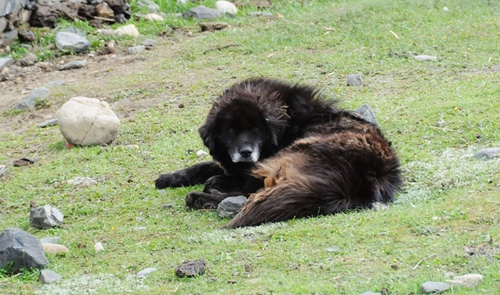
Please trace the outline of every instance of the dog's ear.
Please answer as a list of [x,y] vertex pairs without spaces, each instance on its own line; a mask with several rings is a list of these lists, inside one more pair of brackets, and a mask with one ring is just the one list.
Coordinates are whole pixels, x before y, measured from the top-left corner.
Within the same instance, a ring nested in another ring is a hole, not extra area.
[[[214,136],[215,136],[214,130],[216,122],[210,122],[208,117],[207,120],[198,130],[201,138],[205,146],[209,149],[211,155],[215,148],[215,140]],[[214,120],[210,120],[211,121],[216,121]]]

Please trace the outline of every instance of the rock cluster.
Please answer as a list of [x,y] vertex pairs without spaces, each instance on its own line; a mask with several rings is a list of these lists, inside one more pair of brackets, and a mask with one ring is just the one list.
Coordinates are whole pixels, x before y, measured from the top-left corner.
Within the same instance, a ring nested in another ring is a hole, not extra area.
[[127,0],[106,0],[96,1],[74,0],[3,0],[0,3],[0,48],[7,46],[17,39],[24,41],[36,41],[36,36],[33,32],[18,28],[23,24],[28,23],[32,26],[37,27],[55,27],[56,23],[61,16],[71,20],[88,20],[93,25],[99,27],[103,21],[108,22],[125,22],[131,17],[131,10]]

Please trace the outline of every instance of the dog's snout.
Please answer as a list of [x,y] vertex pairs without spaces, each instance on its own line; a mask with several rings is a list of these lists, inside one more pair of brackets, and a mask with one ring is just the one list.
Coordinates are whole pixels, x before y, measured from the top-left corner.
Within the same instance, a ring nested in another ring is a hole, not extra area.
[[252,155],[252,150],[249,148],[244,148],[239,151],[239,152],[242,157],[246,158],[250,158]]

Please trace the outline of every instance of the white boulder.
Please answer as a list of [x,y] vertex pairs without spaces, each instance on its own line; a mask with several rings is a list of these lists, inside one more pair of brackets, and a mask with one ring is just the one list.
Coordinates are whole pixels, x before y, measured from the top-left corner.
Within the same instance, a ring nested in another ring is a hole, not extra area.
[[111,143],[117,136],[119,129],[120,121],[114,112],[110,109],[108,104],[95,98],[79,97],[74,97],[65,103],[56,113],[58,117],[60,129],[63,135],[68,142],[74,145],[81,145],[85,146],[96,145],[106,145]]
[[217,1],[215,4],[215,6],[216,10],[220,12],[221,14],[230,13],[228,14],[236,15],[238,11],[236,6],[232,3],[227,1]]

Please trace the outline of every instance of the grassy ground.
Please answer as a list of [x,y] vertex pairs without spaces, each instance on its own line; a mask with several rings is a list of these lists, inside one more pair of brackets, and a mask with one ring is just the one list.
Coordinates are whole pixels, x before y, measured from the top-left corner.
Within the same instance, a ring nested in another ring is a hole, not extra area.
[[[62,87],[54,96],[63,100],[79,95],[107,98],[122,120],[119,139],[112,146],[65,149],[58,127],[40,129],[35,126],[20,126],[10,131],[0,131],[0,163],[9,166],[8,174],[0,179],[0,228],[19,227],[38,237],[59,236],[71,252],[65,256],[49,257],[50,269],[64,275],[64,280],[54,285],[41,286],[36,271],[10,276],[0,272],[0,294],[359,294],[369,290],[390,294],[420,294],[420,284],[426,281],[445,281],[450,274],[481,273],[485,280],[475,289],[452,288],[446,294],[497,294],[500,289],[500,229],[498,219],[500,211],[500,159],[476,160],[473,153],[482,148],[500,146],[498,107],[500,71],[498,3],[494,1],[427,0],[401,1],[361,0],[342,1],[311,0],[307,1],[276,1],[270,10],[277,18],[247,18],[245,13],[255,10],[248,6],[235,18],[223,19],[232,27],[216,33],[200,33],[194,20],[167,19],[163,24],[135,23],[142,31],[156,34],[168,25],[182,28],[184,33],[168,35],[155,50],[145,53],[147,66],[90,84]],[[200,187],[156,191],[152,184],[159,173],[175,170],[199,161],[193,153],[204,148],[197,133],[213,98],[233,82],[253,76],[265,76],[320,86],[326,95],[340,99],[343,107],[353,109],[367,102],[374,108],[379,124],[398,152],[405,171],[406,186],[395,204],[382,211],[363,211],[234,230],[219,230],[226,223],[210,211],[188,211],[184,206],[184,194]],[[65,215],[63,227],[47,230],[29,228],[28,218],[30,201],[57,206]],[[174,275],[174,267],[184,260],[200,258],[207,260],[208,271],[198,278],[180,279]],[[95,186],[76,189],[65,181],[79,176],[95,177],[99,182]],[[348,73],[363,73],[364,86],[347,88],[345,80]],[[10,164],[22,156],[41,157],[34,165],[16,168]],[[133,277],[137,272],[148,267],[157,267],[158,271],[143,281]],[[438,62],[420,62],[411,57],[416,54],[436,55]],[[184,10],[164,0],[161,7],[172,11]],[[127,100],[143,106],[134,112],[126,108]],[[93,246],[97,242],[103,243],[105,251],[96,253]],[[206,51],[214,47],[236,45],[220,50]],[[20,115],[9,114],[8,120],[16,121]],[[54,112],[61,104],[56,101],[51,107]],[[446,121],[444,126],[435,126],[440,119]],[[207,7],[216,1],[202,1]],[[337,246],[339,251],[326,251]]]

